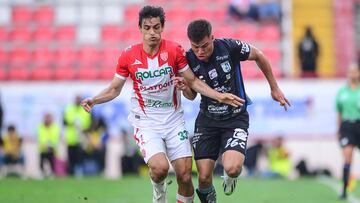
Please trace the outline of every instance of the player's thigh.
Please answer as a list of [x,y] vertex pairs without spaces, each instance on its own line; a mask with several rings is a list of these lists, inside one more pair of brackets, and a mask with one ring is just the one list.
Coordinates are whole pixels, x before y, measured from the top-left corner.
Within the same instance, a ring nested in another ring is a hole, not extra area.
[[135,128],[134,131],[134,138],[137,144],[144,159],[145,163],[147,163],[148,164],[150,159],[155,155],[160,153],[161,154],[166,158],[165,156],[166,154],[166,150],[165,143],[162,138],[161,134],[144,129]]
[[[230,152],[226,153],[228,151],[235,151],[240,153],[244,156],[246,153],[248,134],[247,129],[235,128],[231,128],[227,129],[223,129],[223,131],[221,139],[221,150],[222,154],[227,154],[229,155],[236,154],[235,152]],[[237,157],[238,157],[242,156],[238,154],[237,153]]]
[[222,131],[217,128],[212,128],[196,127],[196,128],[192,141],[193,148],[194,152],[194,156],[195,160],[206,159],[211,159],[215,162],[217,159],[219,155],[221,145],[221,132]]
[[167,155],[170,162],[172,162],[178,159],[186,157],[192,157],[192,153],[191,146],[189,139],[189,134],[187,130],[186,129],[184,124],[180,124],[165,134],[165,142]]

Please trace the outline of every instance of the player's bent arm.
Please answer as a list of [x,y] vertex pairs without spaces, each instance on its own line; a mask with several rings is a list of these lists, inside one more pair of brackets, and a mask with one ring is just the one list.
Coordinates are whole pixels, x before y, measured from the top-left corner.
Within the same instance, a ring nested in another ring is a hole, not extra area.
[[219,102],[228,104],[236,107],[241,106],[243,105],[245,101],[235,95],[228,93],[220,93],[211,88],[204,82],[197,78],[189,68],[185,71],[180,73],[181,76],[185,78],[190,88],[199,93],[203,95],[218,101]]
[[258,67],[260,68],[267,80],[269,84],[271,89],[275,89],[278,88],[278,85],[274,76],[272,72],[271,66],[268,59],[265,56],[262,51],[261,51],[255,47],[250,45],[251,49],[250,50],[250,54],[248,60],[255,60],[255,63],[256,61]]
[[113,99],[119,95],[126,81],[127,80],[121,79],[115,76],[114,78],[108,87],[103,90],[97,95],[92,98],[94,104],[98,104],[103,103],[109,101]]

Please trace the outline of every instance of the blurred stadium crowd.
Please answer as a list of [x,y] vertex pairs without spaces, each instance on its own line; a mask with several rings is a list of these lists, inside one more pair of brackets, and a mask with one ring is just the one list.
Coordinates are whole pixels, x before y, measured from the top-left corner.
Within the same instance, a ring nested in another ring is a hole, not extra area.
[[[218,38],[223,37],[239,39],[255,45],[262,50],[269,59],[276,77],[287,80],[298,79],[303,76],[324,79],[342,79],[345,75],[347,66],[356,59],[360,65],[360,0],[317,0],[181,0],[177,1],[157,0],[0,0],[0,92],[15,83],[25,85],[31,82],[42,82],[46,85],[62,82],[82,81],[87,82],[110,80],[114,75],[115,64],[120,53],[127,46],[141,41],[137,26],[139,8],[146,4],[160,5],[165,9],[166,15],[164,37],[180,43],[184,48],[190,48],[186,33],[187,23],[196,18],[207,18],[214,26],[213,35]],[[106,167],[106,147],[109,139],[109,130],[107,120],[97,115],[86,115],[77,110],[78,106],[76,103],[61,107],[61,119],[54,119],[50,113],[31,115],[40,121],[37,126],[31,126],[36,134],[39,157],[37,161],[42,172],[39,177],[70,174],[77,176],[101,174]],[[25,155],[21,153],[21,144],[24,137],[15,130],[22,124],[6,119],[11,113],[4,105],[1,112],[2,146],[0,151],[2,176],[11,171],[21,173]],[[143,162],[129,133],[130,129],[120,128],[116,130],[125,145],[121,160],[123,172],[133,172],[140,173],[139,168]],[[262,75],[253,63],[244,62],[242,71],[245,79],[252,80],[263,80]],[[303,42],[306,28],[310,28],[318,50],[314,51],[308,41]],[[305,58],[315,55],[312,68],[302,67],[301,53],[308,54]],[[286,159],[284,165],[288,165],[288,153],[281,150],[275,152],[269,151],[269,162],[278,155]],[[50,130],[53,136],[49,139],[43,139],[42,134]],[[3,167],[12,163],[21,163],[15,167]],[[287,166],[281,166],[280,173],[284,173],[288,176],[288,171],[282,172]],[[59,152],[65,159],[58,160]],[[7,97],[1,97],[1,101],[5,101]],[[311,74],[302,74],[310,70]],[[266,176],[275,175],[269,172]],[[249,174],[252,170],[250,165]]]

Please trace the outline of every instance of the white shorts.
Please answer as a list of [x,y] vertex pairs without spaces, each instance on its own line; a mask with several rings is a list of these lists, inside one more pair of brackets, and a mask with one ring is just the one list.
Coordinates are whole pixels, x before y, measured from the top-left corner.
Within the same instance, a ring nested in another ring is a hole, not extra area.
[[169,129],[165,131],[152,131],[148,129],[136,128],[134,130],[134,138],[137,144],[146,163],[148,163],[149,159],[154,155],[162,152],[166,154],[170,162],[177,159],[185,157],[191,157],[192,155],[191,145],[189,139],[189,134],[184,125],[185,124],[181,124],[173,128]]

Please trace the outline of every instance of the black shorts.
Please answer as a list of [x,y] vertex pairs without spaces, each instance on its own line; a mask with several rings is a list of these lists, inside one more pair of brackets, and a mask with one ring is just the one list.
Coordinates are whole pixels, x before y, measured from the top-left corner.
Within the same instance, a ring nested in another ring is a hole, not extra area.
[[195,160],[204,159],[211,159],[216,161],[219,155],[228,150],[235,150],[245,155],[247,145],[247,141],[248,135],[247,129],[235,128],[221,128],[201,127],[197,127],[192,141],[194,152],[194,156]]
[[360,121],[356,121],[352,122],[349,121],[345,121],[341,123],[340,130],[340,143],[341,147],[346,147],[344,146],[351,145],[356,146],[360,148]]

